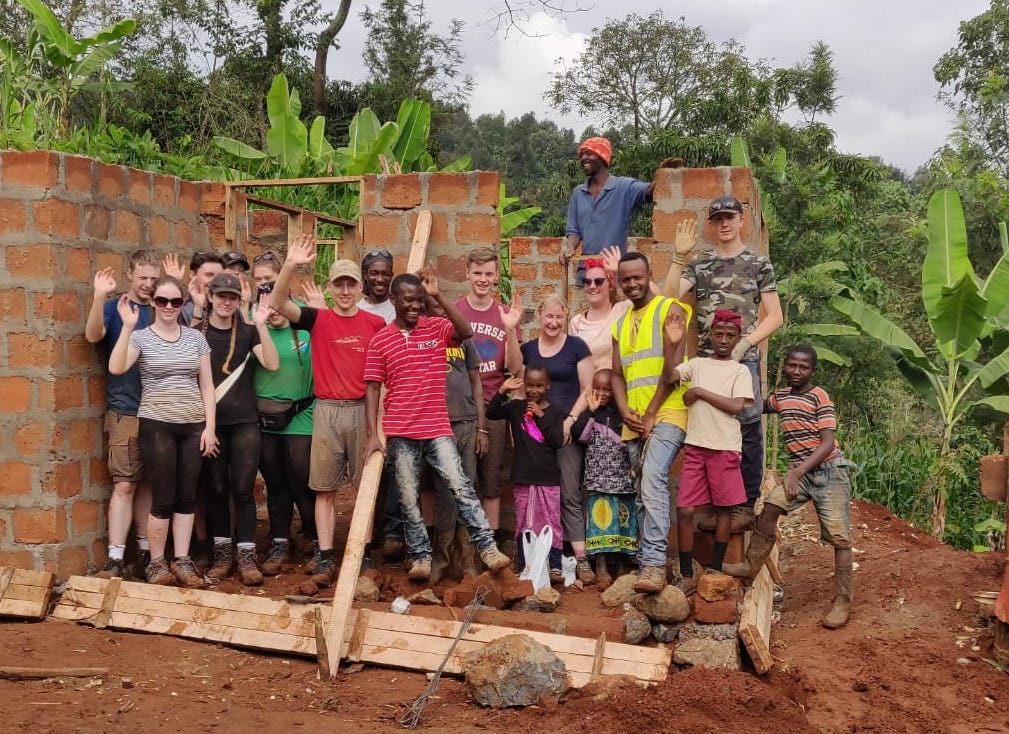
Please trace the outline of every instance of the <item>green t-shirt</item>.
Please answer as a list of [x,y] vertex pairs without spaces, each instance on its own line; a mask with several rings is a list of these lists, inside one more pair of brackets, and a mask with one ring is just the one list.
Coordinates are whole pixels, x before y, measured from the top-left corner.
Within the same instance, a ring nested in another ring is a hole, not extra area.
[[[270,327],[268,330],[278,352],[280,363],[280,368],[276,372],[265,371],[257,361],[254,378],[254,389],[257,397],[278,400],[295,400],[314,395],[309,332],[300,330],[296,332],[289,327],[278,329]],[[283,430],[266,432],[296,435],[312,435],[312,430],[314,405],[297,414]]]

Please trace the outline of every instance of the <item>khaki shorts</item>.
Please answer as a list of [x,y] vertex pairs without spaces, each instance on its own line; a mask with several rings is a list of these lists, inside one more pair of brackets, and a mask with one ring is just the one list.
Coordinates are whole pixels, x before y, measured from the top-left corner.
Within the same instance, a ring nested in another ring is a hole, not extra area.
[[114,483],[125,482],[136,482],[143,478],[143,469],[138,442],[139,420],[136,416],[123,415],[108,411],[105,416],[104,429],[108,436],[108,456],[107,460],[109,472]]
[[328,492],[347,486],[354,487],[358,485],[363,467],[362,454],[366,440],[366,426],[364,401],[339,401],[318,399],[315,404],[310,465],[309,487],[318,492]]

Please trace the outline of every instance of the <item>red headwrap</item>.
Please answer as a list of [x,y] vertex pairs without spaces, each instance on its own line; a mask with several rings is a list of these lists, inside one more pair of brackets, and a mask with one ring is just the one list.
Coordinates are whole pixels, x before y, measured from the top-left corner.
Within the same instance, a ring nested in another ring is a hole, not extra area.
[[740,316],[734,311],[727,309],[721,309],[716,311],[712,319],[711,328],[720,323],[729,323],[734,324],[741,332],[742,328],[742,321]]
[[578,152],[579,155],[586,150],[593,153],[603,160],[606,166],[609,166],[612,158],[612,148],[611,144],[606,138],[600,137],[594,137],[586,139],[579,147]]
[[587,258],[582,262],[586,271],[592,268],[599,268],[604,270],[604,274],[611,286],[615,285],[615,277],[613,273],[606,269],[604,260],[596,258]]

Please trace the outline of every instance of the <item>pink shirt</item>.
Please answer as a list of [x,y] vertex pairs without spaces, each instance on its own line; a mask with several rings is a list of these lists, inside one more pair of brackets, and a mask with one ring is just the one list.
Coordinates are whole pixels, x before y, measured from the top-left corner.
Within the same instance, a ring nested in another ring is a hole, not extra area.
[[612,326],[625,314],[631,309],[632,303],[628,300],[618,301],[612,307],[606,319],[595,321],[590,321],[586,318],[587,310],[576,314],[570,319],[568,330],[569,334],[580,337],[589,347],[592,357],[594,371],[612,368]]

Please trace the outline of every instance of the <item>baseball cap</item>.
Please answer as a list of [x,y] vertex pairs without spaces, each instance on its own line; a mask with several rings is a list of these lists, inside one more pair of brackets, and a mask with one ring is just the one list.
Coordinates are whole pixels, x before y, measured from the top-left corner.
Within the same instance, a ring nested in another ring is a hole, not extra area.
[[250,264],[244,255],[237,251],[228,251],[222,254],[223,263],[225,268],[238,264],[242,266],[247,272],[250,268]]
[[727,195],[713,199],[709,205],[708,214],[709,219],[720,213],[728,212],[743,213],[743,206],[737,198],[731,195]]
[[241,284],[238,277],[234,274],[229,272],[222,272],[215,276],[209,285],[209,289],[212,294],[225,293],[231,293],[238,296],[242,295]]
[[339,259],[334,261],[329,270],[328,279],[330,283],[342,277],[349,277],[359,283],[362,282],[361,270],[357,263],[351,260],[345,259]]

